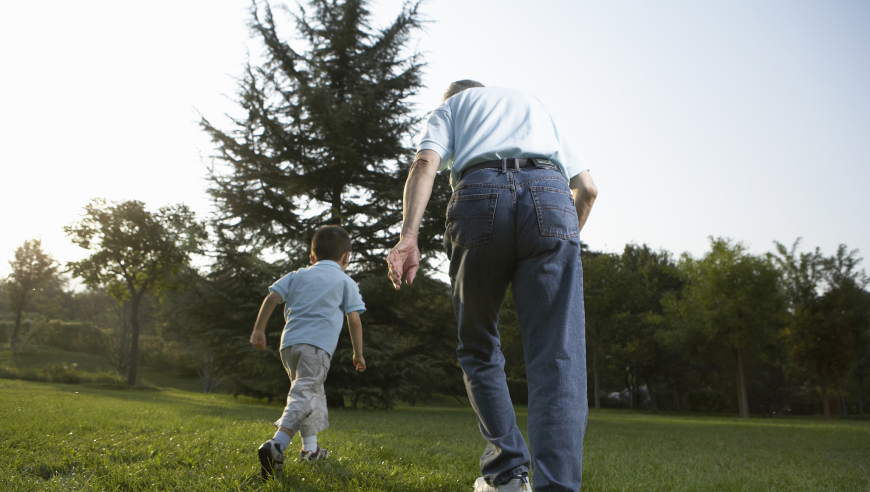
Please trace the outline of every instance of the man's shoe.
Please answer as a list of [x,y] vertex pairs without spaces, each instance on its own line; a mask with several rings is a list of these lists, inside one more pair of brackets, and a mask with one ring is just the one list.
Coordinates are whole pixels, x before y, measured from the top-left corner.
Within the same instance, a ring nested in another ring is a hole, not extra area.
[[261,475],[264,480],[273,475],[279,477],[282,472],[284,459],[281,444],[273,440],[269,440],[262,444],[258,450],[258,455],[261,465]]
[[326,449],[318,446],[317,451],[306,451],[304,450],[300,451],[300,455],[299,462],[311,462],[316,461],[327,458],[330,452]]
[[473,492],[531,492],[531,488],[527,476],[523,475],[523,476],[515,478],[504,484],[494,487],[487,484],[483,477],[478,477],[474,484]]

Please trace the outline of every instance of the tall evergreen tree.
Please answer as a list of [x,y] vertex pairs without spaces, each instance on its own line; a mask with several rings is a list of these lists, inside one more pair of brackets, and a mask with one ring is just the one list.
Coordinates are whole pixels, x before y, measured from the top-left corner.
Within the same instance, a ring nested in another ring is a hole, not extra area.
[[[251,29],[266,47],[261,65],[248,65],[241,80],[238,100],[247,117],[233,120],[234,129],[223,131],[204,118],[201,123],[217,145],[219,166],[213,169],[211,192],[221,213],[217,225],[220,234],[235,236],[233,243],[248,248],[275,248],[289,255],[293,267],[307,260],[310,235],[323,224],[341,224],[352,235],[354,246],[353,272],[361,273],[383,266],[383,254],[394,242],[401,219],[401,194],[413,154],[409,141],[420,120],[407,100],[421,88],[422,63],[418,54],[406,52],[412,33],[421,26],[418,4],[408,4],[387,28],[372,29],[369,14],[364,0],[311,0],[308,10],[292,15],[307,51],[301,52],[280,36],[270,5],[252,7]],[[429,214],[420,251],[432,252],[440,249],[441,214]],[[442,210],[449,195],[446,179],[441,179],[430,204]]]
[[[408,3],[384,29],[373,28],[365,0],[313,0],[290,15],[296,26],[295,39],[283,38],[269,3],[252,6],[250,28],[265,49],[258,61],[249,63],[240,81],[238,102],[245,114],[224,131],[204,118],[200,124],[217,145],[216,165],[210,176],[212,193],[220,213],[214,225],[218,235],[217,262],[207,281],[214,292],[230,289],[239,294],[220,307],[226,318],[245,320],[245,333],[256,316],[256,308],[277,276],[266,279],[261,273],[271,269],[273,276],[307,265],[310,239],[317,228],[329,224],[342,225],[352,236],[353,252],[349,274],[359,282],[368,309],[364,321],[367,359],[371,366],[363,375],[343,370],[342,362],[350,349],[345,336],[340,336],[327,384],[329,405],[341,405],[345,396],[354,404],[389,406],[394,398],[419,399],[438,388],[438,384],[423,384],[418,375],[444,374],[454,370],[455,325],[433,322],[451,313],[450,304],[440,301],[447,291],[442,282],[422,283],[398,301],[384,276],[385,254],[396,241],[402,218],[402,192],[415,151],[411,146],[421,119],[409,100],[420,89],[423,64],[418,54],[407,48],[413,34],[421,25],[418,3]],[[208,309],[193,308],[191,314],[203,322],[203,338],[218,360],[237,371],[228,377],[234,392],[272,397],[287,389],[278,383],[277,352],[256,353],[240,349],[248,337],[236,326],[207,324]],[[425,260],[442,249],[443,211],[451,193],[446,175],[438,179],[429,206],[438,211],[427,215],[419,244]],[[258,263],[268,250],[280,251],[283,259],[267,267]],[[270,337],[270,348],[280,334],[280,329]]]

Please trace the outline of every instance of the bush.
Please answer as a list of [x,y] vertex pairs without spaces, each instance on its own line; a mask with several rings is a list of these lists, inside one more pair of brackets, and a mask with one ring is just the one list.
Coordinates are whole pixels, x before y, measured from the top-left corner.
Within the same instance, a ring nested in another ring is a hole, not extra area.
[[721,392],[711,389],[698,389],[690,391],[687,403],[687,407],[689,411],[700,412],[725,412],[733,410],[729,406],[727,398]]
[[37,373],[41,376],[40,380],[50,382],[54,382],[68,384],[77,384],[81,383],[82,379],[79,371],[76,370],[77,363],[69,364],[62,362],[63,363],[52,364],[41,367]]
[[183,345],[177,342],[167,342],[158,336],[140,336],[140,352],[143,362],[156,367],[165,368],[172,368],[176,370],[179,376],[188,377],[193,376],[197,376],[197,365],[196,357],[191,348]]
[[31,340],[39,344],[60,348],[68,351],[99,354],[104,353],[103,342],[103,334],[92,323],[76,322],[49,321],[37,323],[31,336]]
[[0,343],[10,343],[11,334],[14,329],[14,323],[6,322],[0,322]]
[[528,405],[528,385],[526,379],[512,378],[507,378],[507,383],[512,403],[515,405]]
[[7,379],[18,379],[41,382],[72,384],[89,383],[95,383],[119,385],[125,384],[125,379],[119,375],[108,372],[91,372],[78,370],[76,363],[69,364],[64,362],[56,364],[49,364],[36,370],[22,371],[13,367],[0,367],[0,378]]
[[[14,321],[0,321],[0,343],[10,343],[12,335],[14,331],[15,323]],[[25,334],[30,330],[31,324],[30,320],[26,320],[21,323],[19,330],[19,342],[21,342]]]

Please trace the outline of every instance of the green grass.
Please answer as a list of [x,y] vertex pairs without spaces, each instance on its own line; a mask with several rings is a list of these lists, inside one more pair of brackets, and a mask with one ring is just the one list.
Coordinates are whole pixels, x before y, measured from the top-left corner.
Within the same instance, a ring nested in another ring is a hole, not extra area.
[[870,422],[844,421],[827,422],[814,418],[759,419],[741,420],[734,417],[684,416],[661,416],[612,412],[591,415],[585,442],[584,490],[632,491],[637,490],[688,491],[870,491]]
[[[319,435],[320,443],[332,451],[328,461],[312,465],[286,464],[284,480],[260,483],[255,449],[275,430],[270,423],[280,415],[282,406],[222,395],[206,395],[173,389],[145,391],[107,389],[99,386],[38,383],[0,379],[0,490],[137,490],[388,491],[470,491],[483,443],[469,407],[403,407],[390,411],[331,411],[331,427]],[[590,416],[584,456],[584,491],[768,491],[870,490],[870,423],[853,421],[826,422],[809,418],[742,421],[733,417],[683,416],[658,416],[606,410]],[[520,427],[525,429],[525,413],[519,408]],[[297,435],[290,449],[301,447]]]

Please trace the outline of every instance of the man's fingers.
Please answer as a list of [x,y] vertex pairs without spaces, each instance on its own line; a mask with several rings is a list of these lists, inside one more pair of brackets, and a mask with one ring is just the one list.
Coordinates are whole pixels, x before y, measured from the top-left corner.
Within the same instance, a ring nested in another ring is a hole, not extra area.
[[406,284],[411,285],[419,268],[419,253],[415,243],[408,241],[400,241],[390,252],[387,257],[388,267],[388,275],[395,289],[399,291],[404,276]]
[[401,255],[394,248],[388,255],[388,275],[395,289],[399,291],[402,280],[404,258],[400,258]]
[[417,266],[413,266],[408,269],[408,270],[405,277],[405,280],[408,285],[412,284],[417,272],[419,267]]

